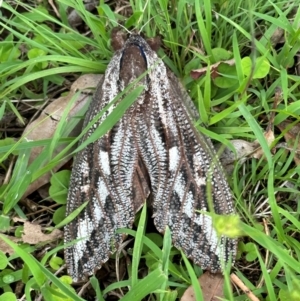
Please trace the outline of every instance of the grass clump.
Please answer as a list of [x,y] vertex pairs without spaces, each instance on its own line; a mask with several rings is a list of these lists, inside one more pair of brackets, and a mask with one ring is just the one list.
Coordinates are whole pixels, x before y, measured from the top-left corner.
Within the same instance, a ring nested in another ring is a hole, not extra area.
[[[238,258],[232,270],[259,300],[300,300],[299,277],[300,265],[299,224],[299,115],[300,111],[298,55],[300,47],[299,38],[299,1],[216,1],[202,0],[169,2],[161,0],[151,1],[131,1],[123,5],[101,3],[89,12],[82,1],[68,1],[58,0],[55,9],[47,3],[39,3],[11,1],[1,3],[0,76],[0,116],[1,134],[0,141],[1,175],[0,199],[1,203],[0,230],[10,237],[0,236],[12,249],[3,248],[0,254],[0,300],[14,300],[19,299],[36,300],[42,296],[46,300],[89,300],[96,296],[98,300],[143,300],[174,300],[180,298],[186,288],[202,274],[200,268],[181,258],[180,252],[172,248],[168,230],[163,238],[156,233],[152,233],[144,207],[136,230],[122,230],[136,240],[125,251],[133,256],[119,254],[92,278],[89,286],[72,286],[64,267],[61,236],[54,242],[25,243],[22,238],[25,227],[24,219],[40,225],[45,235],[62,226],[69,174],[67,165],[52,175],[50,191],[40,189],[23,198],[29,186],[70,157],[71,146],[76,146],[77,139],[68,138],[69,128],[68,111],[72,107],[67,108],[53,133],[53,137],[28,141],[24,132],[25,125],[36,117],[50,99],[54,99],[68,92],[72,82],[81,74],[103,73],[112,55],[110,47],[110,30],[120,23],[131,29],[134,25],[148,37],[161,36],[163,44],[158,53],[168,67],[180,78],[199,110],[202,121],[196,124],[200,131],[233,150],[237,139],[251,143],[256,142],[264,155],[257,157],[250,155],[235,164],[229,181],[242,222],[239,226],[244,235],[240,238]],[[226,273],[226,300],[247,300],[247,295],[238,288],[230,290],[228,273]],[[41,147],[39,155],[32,159],[32,148]],[[80,17],[78,23],[73,23],[71,16],[76,13]],[[200,288],[196,287],[197,300],[203,300]],[[118,119],[117,115],[107,122],[108,128]]]

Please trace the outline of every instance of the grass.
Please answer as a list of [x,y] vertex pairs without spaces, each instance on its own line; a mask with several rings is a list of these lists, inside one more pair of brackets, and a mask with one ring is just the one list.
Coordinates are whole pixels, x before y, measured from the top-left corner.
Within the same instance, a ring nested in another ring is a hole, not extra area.
[[[55,1],[61,18],[55,15],[47,2],[36,6],[28,2],[3,2],[1,11],[0,70],[0,119],[1,127],[0,154],[2,183],[0,189],[1,206],[0,229],[11,237],[20,238],[23,227],[22,222],[16,221],[16,216],[41,224],[46,233],[63,221],[68,179],[68,174],[56,174],[59,180],[52,185],[62,185],[53,189],[61,192],[60,196],[42,197],[36,192],[28,197],[37,207],[39,213],[32,212],[21,198],[31,183],[69,157],[71,148],[79,139],[68,138],[69,125],[67,108],[51,139],[27,141],[22,127],[17,129],[16,124],[25,124],[48,98],[58,98],[61,94],[60,86],[67,85],[78,75],[88,73],[103,73],[112,55],[110,47],[110,30],[120,22],[127,27],[134,25],[148,37],[161,36],[164,43],[158,53],[168,67],[180,78],[198,108],[202,120],[196,124],[198,130],[234,150],[232,140],[239,139],[251,142],[257,140],[264,153],[264,158],[249,158],[243,162],[237,162],[229,179],[231,188],[236,201],[236,209],[242,220],[240,227],[244,234],[239,243],[239,255],[232,270],[260,300],[300,300],[299,263],[300,250],[299,237],[299,168],[296,159],[299,149],[299,138],[296,134],[287,147],[283,145],[284,139],[299,122],[300,107],[298,70],[300,1],[217,1],[202,0],[169,2],[161,0],[151,1],[131,1],[117,12],[115,6],[102,3],[92,12],[85,11],[81,1]],[[181,258],[179,251],[172,248],[168,232],[164,237],[145,231],[147,223],[145,208],[141,214],[137,231],[126,229],[122,231],[135,238],[131,262],[124,265],[124,257],[120,259],[121,266],[130,277],[106,281],[107,275],[99,280],[91,278],[91,287],[80,297],[71,285],[63,265],[62,242],[31,245],[24,243],[15,244],[0,236],[16,251],[10,255],[0,252],[0,300],[15,300],[24,296],[29,301],[42,295],[45,300],[61,300],[62,296],[68,296],[66,300],[88,300],[88,294],[97,295],[98,300],[113,300],[119,296],[124,300],[141,300],[147,296],[149,300],[177,300],[191,282],[195,284],[202,271],[185,259],[173,262],[172,258]],[[190,72],[229,59],[234,59],[234,65],[221,64],[218,68],[218,76],[208,69],[197,80],[191,79]],[[84,22],[75,31],[68,23],[67,6],[75,8]],[[248,300],[246,294],[238,289],[231,290],[227,288],[226,300]],[[108,119],[106,128],[102,128],[96,139],[114,124],[127,108],[123,107]],[[265,134],[273,114],[275,119],[271,125],[275,138],[270,146]],[[38,157],[30,161],[31,148],[42,145],[43,149]],[[280,125],[286,120],[292,125],[283,129]],[[197,300],[202,300],[201,290],[197,288]],[[60,145],[65,147],[58,153],[53,152]],[[114,259],[108,267],[114,273]]]

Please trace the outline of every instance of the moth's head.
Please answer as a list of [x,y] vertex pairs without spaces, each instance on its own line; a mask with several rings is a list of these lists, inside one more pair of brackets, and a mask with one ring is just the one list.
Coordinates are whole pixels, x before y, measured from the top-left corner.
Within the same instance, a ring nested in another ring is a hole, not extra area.
[[127,45],[132,43],[133,44],[137,46],[144,47],[150,47],[153,51],[157,52],[160,47],[161,43],[161,39],[160,37],[150,38],[144,38],[144,36],[135,32],[129,33],[131,32],[125,32],[123,28],[119,27],[115,27],[112,31],[111,36],[111,42],[112,48],[116,51],[122,49],[127,43]]

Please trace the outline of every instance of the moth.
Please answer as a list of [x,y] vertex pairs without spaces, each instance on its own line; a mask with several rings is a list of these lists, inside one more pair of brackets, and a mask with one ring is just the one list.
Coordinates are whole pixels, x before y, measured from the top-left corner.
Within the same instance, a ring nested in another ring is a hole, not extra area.
[[[193,124],[195,108],[191,101],[186,101],[186,96],[180,87],[175,75],[168,71],[162,60],[156,55],[157,43],[147,41],[137,33],[128,36],[116,29],[112,33],[112,45],[115,51],[102,80],[99,84],[85,118],[84,127],[108,104],[131,83],[140,78],[138,84],[144,86],[143,92],[115,126],[98,140],[90,144],[76,155],[70,181],[66,214],[68,215],[88,200],[88,206],[70,223],[65,228],[65,243],[81,238],[76,244],[66,248],[65,255],[69,273],[75,282],[92,274],[103,265],[118,248],[124,240],[124,235],[115,232],[120,228],[131,228],[137,211],[141,208],[147,198],[151,198],[154,223],[159,233],[164,233],[166,226],[169,226],[174,246],[182,251],[198,265],[213,272],[222,270],[222,264],[235,257],[237,240],[222,236],[218,236],[213,226],[212,216],[206,213],[212,208],[215,214],[231,215],[234,211],[234,206],[232,196],[219,162],[210,140],[199,133]],[[88,138],[111,112],[109,109],[85,135],[82,141]],[[211,197],[213,206],[209,206],[208,193]]]

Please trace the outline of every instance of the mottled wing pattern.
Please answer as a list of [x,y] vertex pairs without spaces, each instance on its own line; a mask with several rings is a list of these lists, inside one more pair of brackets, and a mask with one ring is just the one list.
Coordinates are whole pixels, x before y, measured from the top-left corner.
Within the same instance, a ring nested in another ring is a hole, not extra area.
[[[167,224],[170,228],[174,245],[178,248],[183,250],[185,254],[204,269],[209,269],[213,272],[220,271],[222,262],[227,262],[231,258],[235,258],[236,246],[236,240],[224,236],[218,237],[212,223],[212,217],[204,213],[210,211],[219,214],[232,214],[234,210],[232,197],[221,167],[212,146],[211,142],[197,132],[192,123],[191,110],[195,110],[189,102],[189,109],[183,104],[183,95],[179,92],[176,81],[168,79],[168,75],[164,64],[153,54],[147,57],[149,66],[156,65],[149,74],[151,84],[149,93],[152,99],[145,99],[144,106],[144,116],[137,119],[139,123],[140,148],[142,156],[145,161],[150,177],[154,214],[154,222],[158,230],[163,233]],[[211,194],[212,206],[208,205],[207,194]]]
[[[163,233],[167,225],[170,227],[174,244],[203,268],[215,272],[221,270],[221,261],[226,261],[236,253],[236,240],[217,235],[212,224],[212,217],[204,213],[211,210],[218,214],[230,214],[234,211],[232,197],[210,141],[201,136],[194,128],[191,115],[198,116],[191,100],[183,102],[187,95],[183,95],[174,76],[167,72],[165,65],[142,37],[134,34],[123,45],[121,33],[113,43],[118,49],[108,66],[104,79],[96,91],[93,101],[85,119],[85,125],[134,80],[146,73],[139,83],[144,85],[145,90],[117,124],[102,138],[89,145],[76,156],[72,173],[68,198],[67,215],[76,209],[85,201],[89,201],[85,210],[65,228],[65,244],[77,238],[83,239],[66,249],[65,255],[70,274],[75,281],[82,279],[86,275],[90,275],[103,264],[122,242],[123,236],[115,233],[117,229],[132,226],[134,216],[150,193],[153,202],[154,222],[158,230]],[[111,112],[113,105],[102,118],[88,131],[83,140],[87,139]],[[207,194],[211,195],[212,204],[208,204]]]
[[[135,146],[131,122],[133,112],[129,110],[112,130],[100,139],[89,145],[76,156],[72,172],[68,197],[67,210],[67,215],[79,207],[85,200],[89,202],[84,211],[75,219],[65,227],[65,244],[75,239],[81,239],[78,243],[65,249],[65,254],[70,276],[76,281],[94,273],[105,262],[121,243],[123,239],[122,235],[115,233],[118,228],[131,227],[134,220],[135,211],[140,207],[149,193],[148,183],[144,175],[145,171],[142,163],[139,163],[136,146]],[[104,81],[99,84],[92,103],[87,113],[84,123],[84,127],[110,102],[122,91],[124,85],[120,81],[120,62],[123,56],[122,52],[118,51],[114,56],[109,65],[105,74]],[[108,111],[87,133],[82,140],[86,140],[102,122],[115,106],[114,104]],[[135,199],[139,201],[139,205],[134,204]],[[133,187],[133,179],[135,184]]]

